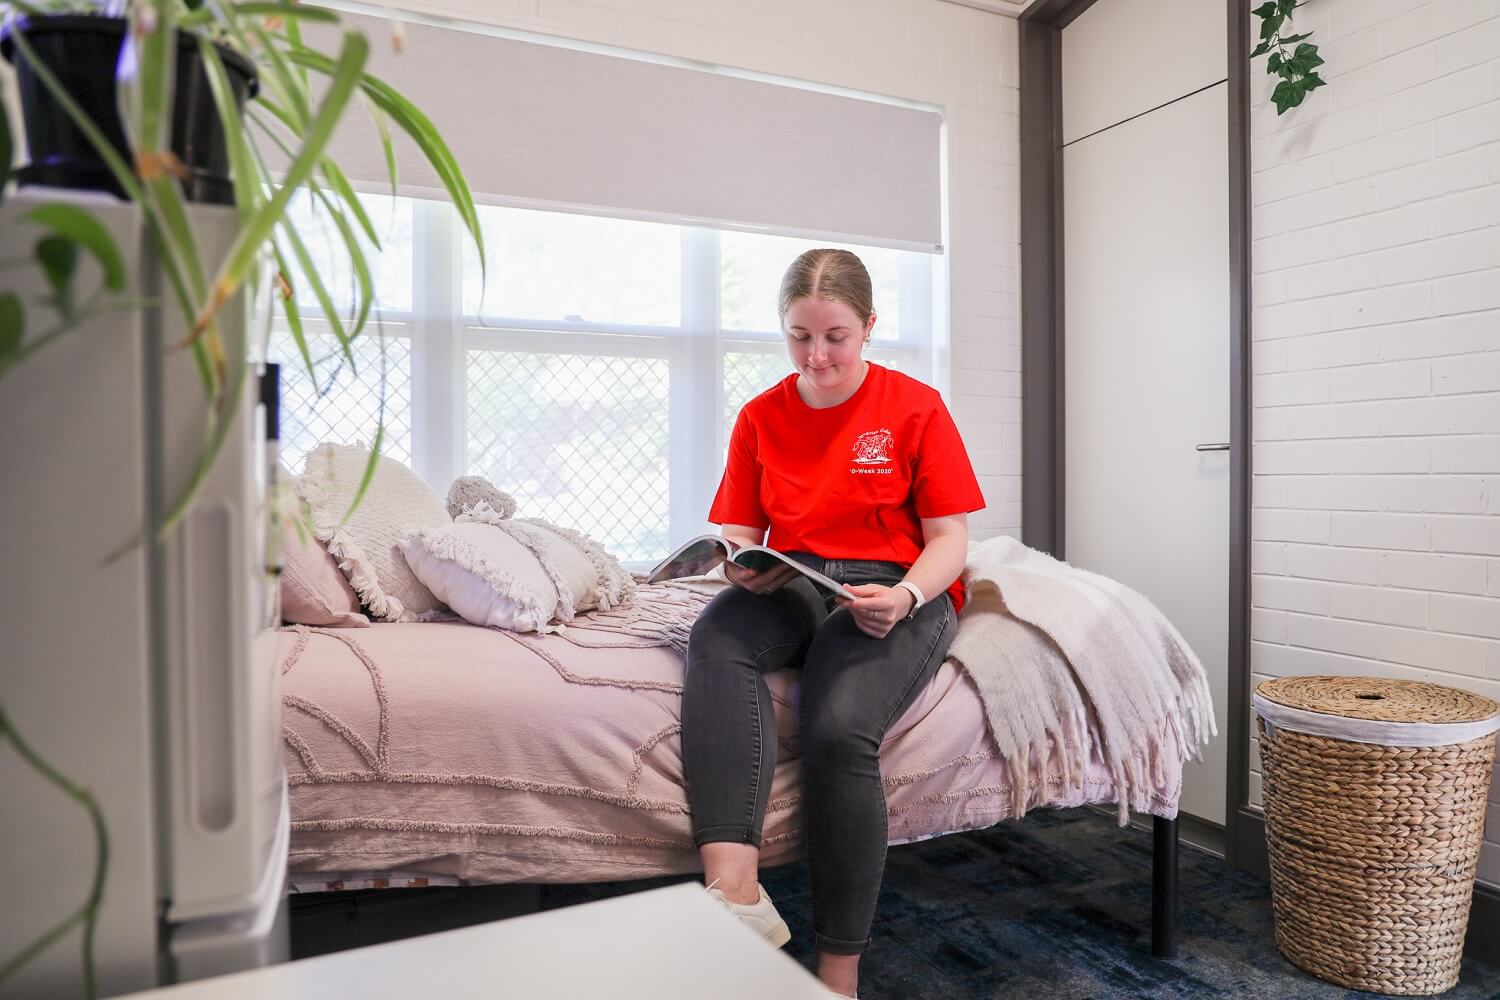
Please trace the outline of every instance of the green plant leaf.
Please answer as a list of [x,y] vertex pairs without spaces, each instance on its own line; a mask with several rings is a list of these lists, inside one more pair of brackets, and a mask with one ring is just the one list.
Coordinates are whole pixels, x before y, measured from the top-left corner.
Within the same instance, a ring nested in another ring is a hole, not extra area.
[[22,216],[23,220],[32,222],[80,246],[98,262],[102,270],[104,287],[113,292],[123,291],[126,281],[126,272],[123,257],[107,228],[91,213],[77,206],[60,203],[48,203],[34,209]]
[[[404,131],[414,140],[438,176],[455,208],[474,242],[482,270],[486,261],[482,232],[470,190],[451,151],[430,119],[406,98],[387,83],[368,74],[362,74],[361,85],[364,93]],[[288,54],[293,61],[325,74],[330,72],[332,64],[326,55],[308,50],[297,50]]]
[[1262,23],[1259,37],[1263,40],[1268,40],[1276,36],[1282,24],[1283,18],[1278,14],[1267,18]]
[[363,66],[368,56],[368,42],[360,33],[349,31],[344,34],[339,58],[332,68],[330,83],[311,125],[303,137],[302,149],[283,175],[281,186],[242,229],[215,281],[209,299],[194,325],[195,335],[207,326],[213,316],[233,295],[254,263],[260,249],[284,215],[289,201],[296,188],[306,182],[316,167],[361,78]]
[[[374,300],[373,284],[364,254],[342,212],[314,180],[309,178],[308,189],[334,218],[349,254],[352,268],[355,272],[359,288],[356,325],[350,332],[344,331],[341,311],[335,306],[311,260],[296,228],[284,219],[279,224],[288,231],[283,238],[292,248],[329,324],[338,338],[352,370],[358,368],[349,342],[363,330]],[[252,119],[289,160],[296,156],[268,124],[257,115]],[[283,273],[290,273],[283,259],[279,259]],[[325,156],[322,166],[327,167],[332,161]],[[351,187],[348,194],[355,196]]]
[[388,117],[365,96],[363,99],[372,120],[375,124],[381,140],[390,184],[390,193],[393,198],[398,195],[398,169]]
[[1262,41],[1251,53],[1249,58],[1254,59],[1266,53],[1270,48],[1270,41]]
[[252,23],[251,28],[272,71],[271,82],[278,86],[284,103],[294,118],[293,130],[298,131],[307,127],[312,118],[310,95],[305,85],[294,73],[283,52],[268,33],[258,23]]
[[1309,70],[1325,62],[1318,53],[1318,49],[1316,45],[1309,43],[1298,44],[1292,57]]
[[1254,16],[1264,19],[1276,15],[1279,9],[1276,0],[1270,0],[1255,9],[1251,12]]
[[361,201],[342,171],[331,157],[325,157],[321,167],[322,172],[335,192],[346,205],[359,223],[362,230],[377,250],[381,249],[381,243],[374,225]]
[[289,218],[282,217],[278,222],[282,235],[291,248],[300,268],[301,274],[311,289],[325,317],[339,342],[344,354],[352,369],[357,369],[357,364],[353,354],[349,336],[342,323],[340,311],[334,303],[296,227]]
[[189,482],[163,520],[158,529],[158,540],[166,537],[194,500],[213,465],[233,424],[233,417],[238,408],[248,367],[243,358],[236,358],[226,378],[223,390],[218,393],[206,416],[205,440]]
[[[341,527],[346,524],[356,511],[373,479],[377,466],[384,435],[383,410],[382,400],[382,412],[378,419],[377,428],[374,443],[372,447],[359,485],[347,511],[339,523]],[[385,380],[382,376],[382,386]]]
[[1283,46],[1289,45],[1307,38],[1311,37],[1311,32],[1301,34],[1282,37],[1278,39],[1279,43]]
[[0,358],[5,358],[16,352],[19,348],[24,330],[24,309],[20,297],[12,292],[0,292]]
[[336,12],[295,3],[259,2],[240,2],[233,4],[234,13],[239,16],[277,17],[315,21],[338,24],[340,19]]
[[1299,82],[1282,80],[1272,92],[1272,101],[1276,105],[1278,115],[1283,114],[1288,109],[1299,106],[1305,97],[1308,90]]
[[143,171],[143,163],[159,157],[169,148],[169,135],[176,77],[177,5],[163,0],[139,0],[128,13],[125,42],[120,49],[116,73],[121,125],[136,157],[136,171],[149,186],[152,175]]
[[366,90],[385,113],[417,143],[424,156],[437,173],[448,195],[475,244],[481,270],[486,272],[486,256],[481,227],[469,187],[451,151],[435,126],[424,113],[393,88],[376,78],[366,75]]
[[[307,344],[299,306],[294,293],[280,298],[280,303],[291,333],[312,383],[315,387],[318,381],[316,367]],[[280,272],[283,277],[291,273],[281,247],[273,245],[274,256]]]
[[1303,84],[1304,91],[1309,92],[1327,84],[1316,72],[1309,72],[1304,79]]
[[38,240],[34,248],[34,255],[40,265],[53,292],[53,299],[62,315],[69,316],[72,312],[72,294],[71,283],[76,270],[78,253],[77,244],[61,236],[51,235]]
[[1269,57],[1267,61],[1267,72],[1273,74],[1278,72],[1283,63],[1283,58],[1281,52],[1273,52]]
[[1292,106],[1292,95],[1295,89],[1295,85],[1289,81],[1283,80],[1273,90],[1271,99],[1277,110],[1278,115],[1284,114],[1286,110]]
[[4,981],[77,925],[82,925],[83,996],[94,999],[98,994],[94,944],[99,910],[108,876],[110,850],[107,824],[97,801],[89,791],[69,779],[41,757],[19,733],[0,705],[0,741],[9,740],[21,759],[35,772],[82,806],[89,814],[95,837],[95,867],[88,897],[79,909],[20,950],[0,967],[0,983]]
[[199,50],[202,57],[219,121],[224,127],[236,208],[241,223],[247,221],[259,206],[261,189],[260,176],[248,147],[249,140],[218,49],[205,38],[199,38]]
[[345,246],[356,280],[356,314],[353,327],[349,331],[348,337],[351,341],[360,334],[366,323],[375,298],[373,281],[363,249],[359,244],[356,234],[343,213],[322,188],[314,184],[312,191],[326,209],[333,221]]
[[[194,301],[202,301],[205,294],[205,280],[204,265],[180,186],[172,176],[166,176],[146,184],[147,196],[160,221],[159,234],[165,245],[157,257],[179,260],[187,277]],[[189,340],[201,380],[211,403],[222,380],[222,358],[213,359],[205,351],[204,340],[208,341],[216,354],[219,346],[217,329],[211,321],[194,330]],[[193,314],[190,308],[187,315],[190,320]]]
[[[153,219],[160,261],[173,260],[186,279],[187,302],[185,317],[191,321],[195,303],[202,301],[206,291],[203,261],[180,184],[172,172],[169,139],[176,74],[178,34],[175,19],[180,9],[169,0],[143,0],[131,13],[116,75],[123,127],[134,152],[136,171],[144,182],[142,202]],[[207,325],[191,338],[194,360],[211,408],[224,377],[225,363],[219,331]],[[152,17],[145,16],[148,4]]]
[[[303,47],[299,19],[288,19],[285,23],[285,36],[290,46],[295,49]],[[298,66],[296,70],[297,76],[303,88],[307,88],[309,84],[309,76],[307,68]]]
[[1298,5],[1298,0],[1279,0],[1279,11],[1283,16],[1290,17],[1295,9]]

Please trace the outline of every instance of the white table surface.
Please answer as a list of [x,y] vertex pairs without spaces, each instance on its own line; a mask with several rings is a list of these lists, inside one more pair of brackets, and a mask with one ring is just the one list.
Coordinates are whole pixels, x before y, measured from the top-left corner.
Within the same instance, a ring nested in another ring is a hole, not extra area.
[[656,889],[177,985],[127,995],[133,997],[169,997],[173,1000],[246,1000],[264,998],[322,1000],[345,995],[370,1000],[385,998],[515,998],[527,1000],[674,1000],[678,998],[729,1000],[829,1000],[829,992],[792,957],[770,945],[705,892],[700,882],[689,882]]

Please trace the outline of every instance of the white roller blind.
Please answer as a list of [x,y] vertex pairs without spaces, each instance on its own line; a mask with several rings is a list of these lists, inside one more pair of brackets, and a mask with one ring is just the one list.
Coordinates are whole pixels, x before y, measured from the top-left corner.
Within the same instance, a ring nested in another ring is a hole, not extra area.
[[[369,70],[394,85],[435,121],[480,200],[520,200],[734,228],[755,228],[930,252],[941,249],[940,170],[940,115],[933,111],[504,37],[473,30],[406,22],[404,52],[394,52],[388,22],[346,12],[347,22],[366,28],[372,40]],[[386,168],[375,126],[362,111],[351,114],[334,139],[334,153],[352,179],[384,183]],[[438,180],[409,139],[397,137],[400,180],[406,193],[439,188]]]

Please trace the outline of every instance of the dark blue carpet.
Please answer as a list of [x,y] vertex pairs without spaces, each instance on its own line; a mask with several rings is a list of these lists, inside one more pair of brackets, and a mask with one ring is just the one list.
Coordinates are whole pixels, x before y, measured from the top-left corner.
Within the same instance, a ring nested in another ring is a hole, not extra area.
[[[1082,809],[1039,811],[1018,822],[890,848],[871,945],[861,963],[860,1000],[957,1000],[961,998],[1147,998],[1370,998],[1376,996],[1335,986],[1307,975],[1281,957],[1274,944],[1268,884],[1186,844],[1181,851],[1179,883],[1179,958],[1165,962],[1150,955],[1151,837],[1147,831],[1118,828],[1110,817]],[[811,903],[805,862],[763,870],[761,880],[794,933],[785,950],[812,969]],[[695,879],[678,876],[641,881],[542,887],[542,909]],[[1459,986],[1443,995],[1445,999],[1500,998],[1500,969],[1465,960]]]

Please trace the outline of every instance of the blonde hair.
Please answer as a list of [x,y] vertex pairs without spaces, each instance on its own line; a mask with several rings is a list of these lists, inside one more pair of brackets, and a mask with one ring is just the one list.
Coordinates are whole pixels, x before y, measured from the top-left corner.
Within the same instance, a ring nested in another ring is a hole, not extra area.
[[820,248],[807,251],[796,258],[785,273],[781,283],[778,301],[778,312],[784,326],[787,310],[793,301],[803,298],[817,298],[827,301],[840,302],[850,307],[866,326],[873,313],[873,294],[871,278],[864,264],[855,254],[846,250],[830,248]]

